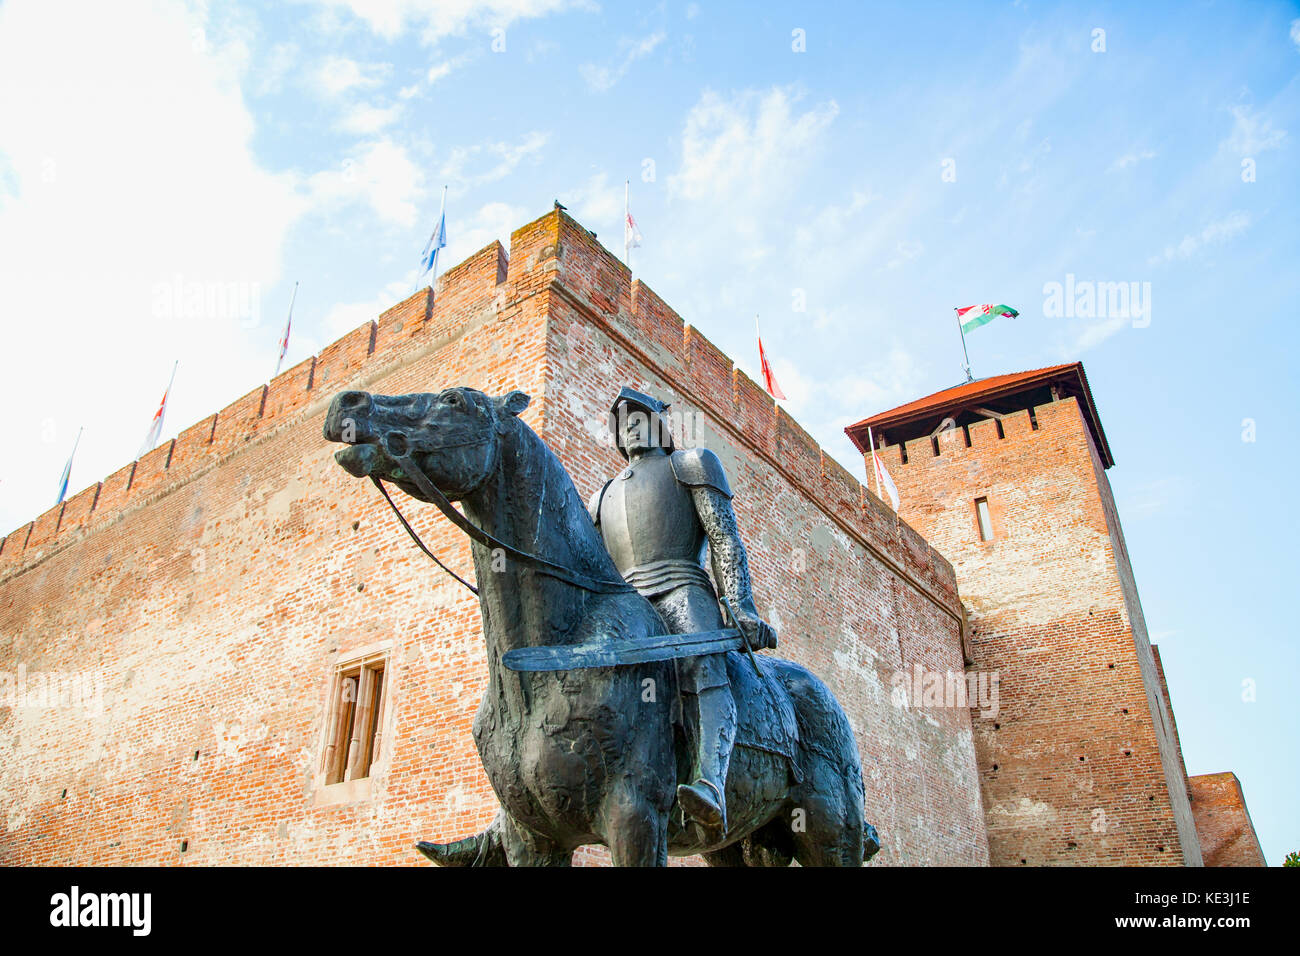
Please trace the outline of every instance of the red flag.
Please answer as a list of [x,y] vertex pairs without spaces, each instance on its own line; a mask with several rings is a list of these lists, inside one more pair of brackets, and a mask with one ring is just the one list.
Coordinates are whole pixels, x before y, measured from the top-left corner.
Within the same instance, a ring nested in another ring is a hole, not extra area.
[[786,400],[787,397],[780,388],[775,379],[765,353],[760,335],[758,335],[758,342],[760,357],[761,370],[766,391],[774,398],[780,400]]

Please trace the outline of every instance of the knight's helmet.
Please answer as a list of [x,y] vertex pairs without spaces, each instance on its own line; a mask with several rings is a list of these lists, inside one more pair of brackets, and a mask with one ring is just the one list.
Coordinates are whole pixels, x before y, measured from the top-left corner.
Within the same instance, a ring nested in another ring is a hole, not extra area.
[[656,443],[670,453],[676,449],[668,422],[662,416],[670,404],[626,386],[621,389],[610,410],[610,428],[619,451],[626,460],[629,456],[624,445],[623,427],[631,416],[639,413],[646,417],[649,427],[649,438],[652,445]]

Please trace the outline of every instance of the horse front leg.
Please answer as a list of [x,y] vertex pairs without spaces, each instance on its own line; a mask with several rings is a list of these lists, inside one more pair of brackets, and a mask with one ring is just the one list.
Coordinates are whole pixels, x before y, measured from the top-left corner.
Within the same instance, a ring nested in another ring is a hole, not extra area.
[[531,829],[503,811],[498,818],[501,822],[501,842],[505,857],[510,867],[571,867],[573,850],[562,848],[549,838]]
[[613,789],[606,798],[602,814],[605,825],[605,838],[610,851],[612,863],[616,866],[666,866],[668,855],[668,814],[656,808],[649,797],[628,784]]

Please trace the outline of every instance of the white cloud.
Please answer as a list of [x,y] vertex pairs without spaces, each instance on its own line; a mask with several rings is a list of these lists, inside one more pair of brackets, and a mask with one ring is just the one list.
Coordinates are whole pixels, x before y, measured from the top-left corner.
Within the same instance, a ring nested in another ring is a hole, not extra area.
[[1262,152],[1280,147],[1287,134],[1285,130],[1274,128],[1268,118],[1254,113],[1246,106],[1236,106],[1231,109],[1234,118],[1233,129],[1227,138],[1220,144],[1220,148],[1235,156],[1252,157]]
[[[271,373],[272,347],[256,352],[252,342],[274,341],[275,332],[261,293],[279,280],[285,235],[309,205],[292,178],[259,167],[250,147],[255,127],[237,84],[247,48],[220,44],[200,13],[180,3],[139,4],[128,17],[112,5],[86,4],[77,11],[75,30],[59,5],[11,0],[0,6],[0,89],[23,93],[0,97],[0,152],[7,194],[0,215],[0,363],[8,394],[40,397],[39,411],[10,417],[6,438],[25,453],[0,464],[0,534],[52,506],[58,477],[79,425],[86,426],[74,467],[72,493],[129,462],[138,449],[175,359],[181,360],[164,439],[222,406]],[[176,280],[209,289],[242,288],[239,308],[170,313]]]
[[1132,151],[1117,158],[1110,167],[1110,171],[1118,171],[1148,160],[1155,158],[1156,153],[1149,150],[1143,150],[1139,151]]
[[1251,218],[1249,214],[1239,211],[1235,211],[1221,219],[1210,222],[1200,232],[1186,235],[1180,242],[1167,246],[1162,253],[1152,256],[1148,260],[1148,264],[1155,264],[1172,261],[1176,259],[1190,259],[1207,248],[1225,243],[1233,239],[1248,229],[1251,224]]
[[921,255],[924,250],[924,245],[918,240],[901,240],[896,245],[896,253],[887,263],[886,267],[891,270],[898,268]]
[[336,124],[337,128],[343,131],[360,135],[374,135],[396,122],[402,113],[402,106],[398,104],[382,108],[364,104],[357,104],[348,108]]
[[403,226],[413,225],[416,219],[417,203],[425,194],[423,173],[404,147],[387,137],[361,144],[344,162],[340,168],[318,172],[310,178],[309,183],[314,199],[324,206],[364,201],[382,220]]
[[778,184],[816,143],[838,114],[838,106],[832,99],[796,116],[793,109],[799,97],[787,89],[774,88],[766,92],[748,91],[726,98],[713,91],[706,91],[687,117],[682,137],[682,162],[680,170],[668,179],[670,193],[691,200],[714,199],[731,194],[755,194]]
[[1300,51],[1300,18],[1291,21],[1289,29],[1289,36],[1296,48]]
[[666,34],[660,30],[639,40],[620,40],[620,54],[618,60],[612,65],[599,66],[591,63],[580,66],[580,74],[591,89],[598,92],[605,92],[614,86],[629,70],[636,61],[648,55],[665,40]]
[[537,18],[568,9],[599,9],[589,0],[444,0],[438,3],[427,0],[316,0],[329,10],[347,9],[355,17],[365,22],[373,32],[389,40],[395,40],[412,28],[420,30],[422,42],[433,45],[446,36],[463,35],[472,30],[485,32],[496,28],[505,29],[518,20]]
[[[509,175],[525,160],[537,160],[549,139],[549,134],[541,131],[530,131],[520,143],[494,142],[455,148],[450,153],[440,172],[445,180],[458,183],[462,187],[481,185],[502,179]],[[485,157],[492,165],[475,172],[468,172],[469,168],[478,164]]]
[[622,186],[610,182],[606,173],[601,172],[594,175],[585,183],[569,192],[564,198],[565,205],[570,207],[570,213],[589,228],[596,228],[598,235],[602,224],[616,232],[605,238],[609,248],[616,248],[622,241],[622,229],[624,193]]
[[390,63],[361,63],[344,56],[330,56],[318,65],[311,73],[312,84],[318,93],[330,98],[357,90],[372,89],[383,83],[393,71]]

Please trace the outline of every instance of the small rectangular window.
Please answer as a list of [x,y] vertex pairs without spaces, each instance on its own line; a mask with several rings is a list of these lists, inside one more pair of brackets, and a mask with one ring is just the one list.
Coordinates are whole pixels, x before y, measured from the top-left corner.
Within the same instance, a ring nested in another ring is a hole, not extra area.
[[327,724],[328,729],[323,764],[326,784],[334,784],[368,777],[372,766],[381,756],[385,695],[385,676],[386,654],[339,664],[335,672]]
[[985,541],[989,541],[993,539],[993,531],[987,498],[982,497],[975,500],[975,503],[978,523],[981,540]]

